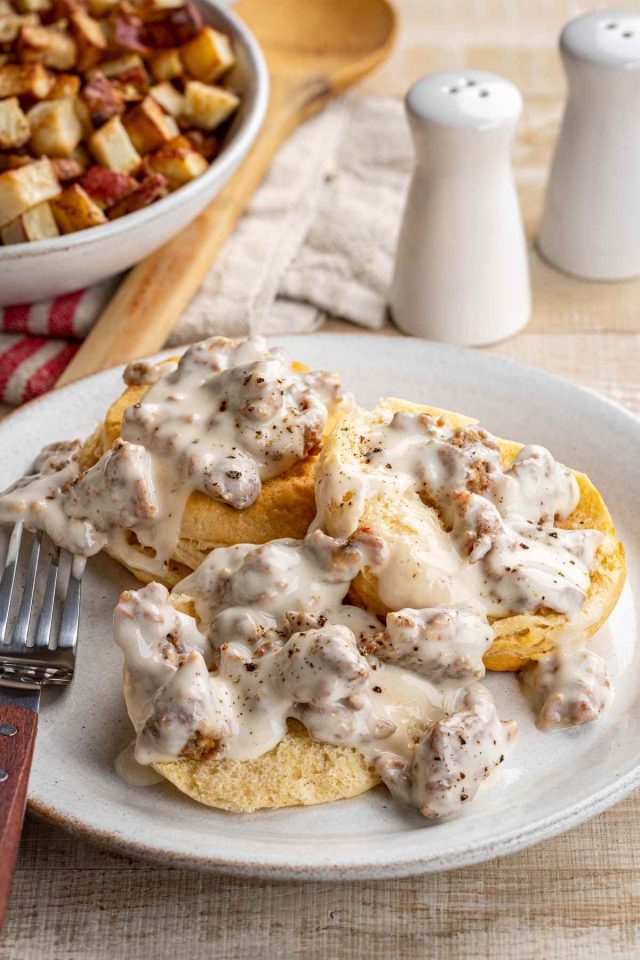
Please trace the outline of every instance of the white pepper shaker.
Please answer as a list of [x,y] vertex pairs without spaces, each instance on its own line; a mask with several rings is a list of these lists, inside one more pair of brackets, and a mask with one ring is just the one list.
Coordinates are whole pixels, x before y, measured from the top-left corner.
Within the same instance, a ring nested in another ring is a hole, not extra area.
[[640,273],[640,15],[601,9],[573,19],[563,30],[560,40],[561,55],[568,82],[568,98],[548,186],[538,246],[545,260],[567,272],[587,279],[602,280],[624,279]]
[[406,108],[415,148],[416,165],[406,201],[390,295],[391,313],[397,325],[406,333],[456,344],[479,345],[498,341],[518,332],[530,318],[531,302],[526,246],[511,164],[511,148],[515,127],[522,109],[522,97],[514,85],[499,76],[484,71],[466,70],[432,74],[418,81],[407,93]]

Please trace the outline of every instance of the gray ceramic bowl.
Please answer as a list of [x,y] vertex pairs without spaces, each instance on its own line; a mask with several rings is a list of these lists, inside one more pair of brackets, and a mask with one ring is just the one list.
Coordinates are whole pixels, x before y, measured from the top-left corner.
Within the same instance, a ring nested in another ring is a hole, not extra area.
[[157,203],[105,225],[43,241],[0,247],[0,305],[36,302],[84,287],[126,269],[160,247],[196,216],[214,198],[247,153],[263,122],[268,101],[269,81],[265,61],[257,42],[245,25],[226,7],[215,0],[197,0],[206,22],[232,36],[238,63],[228,78],[243,99],[222,151],[204,174]]

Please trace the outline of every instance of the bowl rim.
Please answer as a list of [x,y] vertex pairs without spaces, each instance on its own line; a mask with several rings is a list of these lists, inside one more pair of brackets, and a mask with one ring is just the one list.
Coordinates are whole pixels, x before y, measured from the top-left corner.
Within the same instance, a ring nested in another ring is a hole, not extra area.
[[221,0],[195,0],[199,5],[213,9],[222,22],[221,26],[228,29],[234,40],[242,45],[252,75],[253,87],[253,100],[233,139],[210,164],[206,172],[155,203],[100,226],[38,241],[0,246],[0,262],[4,263],[36,257],[51,252],[64,252],[72,248],[85,247],[113,240],[139,225],[150,222],[172,211],[216,181],[225,181],[243,158],[256,137],[263,123],[268,105],[270,82],[265,57],[257,40],[246,24]]

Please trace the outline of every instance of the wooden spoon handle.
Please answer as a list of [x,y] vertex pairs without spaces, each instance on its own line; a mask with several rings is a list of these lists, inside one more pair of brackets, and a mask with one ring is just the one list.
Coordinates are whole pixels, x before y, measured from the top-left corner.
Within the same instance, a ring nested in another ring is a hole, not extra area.
[[9,897],[14,866],[22,829],[29,776],[38,722],[38,712],[21,707],[0,705],[0,931],[3,925]]
[[288,85],[275,82],[272,87],[270,104],[263,127],[249,154],[209,207],[167,244],[132,270],[98,320],[82,346],[57,383],[61,386],[105,368],[153,353],[162,347],[184,309],[198,289],[210,266],[255,191],[279,146],[297,124],[312,99],[321,105],[323,90],[304,89],[298,93]]

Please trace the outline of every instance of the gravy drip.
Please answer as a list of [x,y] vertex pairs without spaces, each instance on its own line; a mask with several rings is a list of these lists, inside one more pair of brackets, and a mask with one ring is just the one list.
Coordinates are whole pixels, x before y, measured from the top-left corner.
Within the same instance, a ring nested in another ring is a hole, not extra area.
[[[329,413],[349,405],[351,397],[342,391],[336,375],[318,371],[297,373],[282,350],[270,350],[262,337],[253,337],[241,343],[218,337],[190,346],[177,364],[136,362],[125,369],[125,383],[151,385],[145,395],[123,413],[122,436],[97,464],[81,475],[78,462],[80,444],[50,446],[34,472],[0,497],[0,522],[23,517],[28,527],[45,530],[55,542],[77,554],[92,555],[111,542],[132,565],[162,574],[177,541],[184,508],[189,495],[197,490],[238,510],[249,508],[259,496],[263,481],[283,473],[298,461],[318,451]],[[151,556],[129,546],[130,530]]]
[[541,446],[524,446],[507,469],[503,469],[497,440],[476,424],[454,429],[428,414],[395,413],[389,422],[381,424],[360,439],[359,463],[354,467],[329,462],[316,487],[319,528],[327,526],[327,507],[339,504],[338,519],[332,518],[331,531],[345,537],[357,526],[367,497],[382,497],[397,503],[414,493],[432,510],[411,510],[410,523],[420,525],[420,548],[399,534],[389,533],[390,560],[378,574],[379,595],[390,609],[411,605],[470,605],[491,616],[546,610],[573,616],[583,607],[597,548],[604,537],[598,530],[565,530],[554,526],[555,519],[569,517],[580,499],[576,478]]
[[484,675],[482,656],[494,638],[490,626],[471,610],[404,610],[388,617],[386,629],[367,611],[343,603],[352,580],[365,565],[377,568],[387,560],[385,543],[364,529],[342,542],[316,531],[300,541],[282,540],[259,546],[242,545],[214,550],[199,569],[174,588],[173,603],[193,610],[197,619],[175,609],[165,588],[156,583],[123,594],[115,612],[115,637],[125,656],[127,706],[136,731],[135,759],[143,764],[213,757],[250,760],[272,749],[285,735],[289,718],[302,723],[314,740],[356,748],[367,758],[396,797],[417,807],[428,817],[439,818],[457,812],[502,761],[513,727],[500,723],[489,693],[476,682]]

